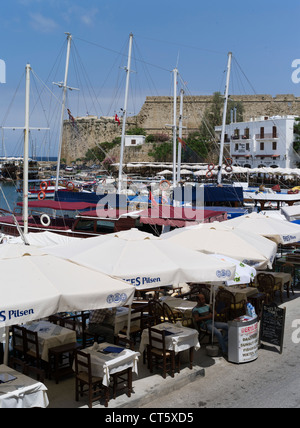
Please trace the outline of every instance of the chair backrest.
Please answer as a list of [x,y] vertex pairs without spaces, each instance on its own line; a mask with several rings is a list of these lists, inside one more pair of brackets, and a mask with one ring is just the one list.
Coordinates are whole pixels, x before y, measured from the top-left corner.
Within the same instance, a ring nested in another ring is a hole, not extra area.
[[165,321],[168,321],[172,323],[176,323],[176,318],[172,310],[167,303],[163,302],[163,316]]
[[17,325],[13,325],[12,328],[12,337],[13,351],[16,350],[23,350],[24,353],[26,349],[25,343],[25,340],[24,327]]
[[259,291],[268,292],[273,290],[275,284],[275,280],[273,276],[271,274],[261,273],[257,275],[258,287]]
[[87,374],[88,380],[90,384],[92,381],[91,362],[91,358],[90,354],[79,350],[77,350],[74,355],[75,367],[75,373],[77,377],[81,372],[86,372]]
[[164,320],[164,314],[163,307],[159,302],[155,300],[151,300],[150,302],[149,300],[149,314],[152,318],[154,325],[162,323]]
[[281,264],[280,271],[282,272],[286,272],[292,274],[293,277],[295,274],[295,265],[293,263],[287,262],[282,265]]
[[149,343],[150,349],[153,348],[157,348],[163,350],[164,352],[166,351],[165,340],[165,332],[164,330],[160,330],[153,327],[149,327],[148,329],[149,339]]
[[36,360],[38,367],[40,360],[39,344],[38,339],[38,333],[33,331],[27,330],[29,329],[24,328],[25,344],[27,354],[29,351],[32,358],[33,356]]

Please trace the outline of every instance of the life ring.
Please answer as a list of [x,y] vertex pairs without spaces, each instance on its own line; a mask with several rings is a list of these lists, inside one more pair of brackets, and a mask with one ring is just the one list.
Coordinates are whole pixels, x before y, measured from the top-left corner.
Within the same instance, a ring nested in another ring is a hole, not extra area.
[[38,200],[44,200],[46,196],[46,194],[42,189],[38,194]]
[[215,167],[216,166],[212,163],[211,162],[208,166],[208,171],[206,173],[206,178],[208,178],[208,179],[213,177],[213,171]]
[[70,191],[73,191],[75,187],[74,183],[72,182],[68,182],[66,187],[68,187],[66,188]]
[[167,184],[167,188],[171,188],[169,187],[171,186],[169,181],[167,180],[161,180],[159,184],[159,187],[161,191],[166,190],[166,189],[163,185],[163,183],[166,183]]
[[42,191],[46,191],[48,187],[48,186],[47,182],[44,181],[40,183],[40,188]]
[[226,158],[226,162],[225,171],[229,173],[233,171],[232,165],[233,161],[231,158]]
[[40,218],[41,224],[46,227],[48,227],[49,226],[51,222],[50,217],[46,214],[42,214]]

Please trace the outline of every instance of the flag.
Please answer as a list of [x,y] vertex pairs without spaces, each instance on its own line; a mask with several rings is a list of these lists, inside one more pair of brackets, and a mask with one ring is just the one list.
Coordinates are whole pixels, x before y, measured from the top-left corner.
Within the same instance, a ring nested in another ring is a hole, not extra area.
[[72,122],[72,125],[77,133],[78,133],[78,129],[75,118],[73,116],[71,113],[70,109],[67,109],[67,110],[69,117],[69,121]]
[[69,119],[72,123],[74,126],[75,122],[75,119],[72,115],[69,109],[67,109],[68,115],[69,115]]
[[115,121],[119,123],[117,124],[120,125],[120,120],[117,114],[115,116]]
[[186,150],[186,142],[180,138],[178,136],[178,141],[179,141],[183,149]]

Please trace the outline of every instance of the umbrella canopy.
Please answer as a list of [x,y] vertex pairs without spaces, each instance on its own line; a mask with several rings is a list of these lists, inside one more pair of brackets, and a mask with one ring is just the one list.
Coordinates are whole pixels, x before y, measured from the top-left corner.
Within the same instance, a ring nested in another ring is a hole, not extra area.
[[258,269],[263,269],[267,267],[271,267],[277,251],[277,244],[261,236],[239,229],[226,227],[221,223],[215,222],[208,224],[200,224],[196,226],[192,226],[179,229],[163,234],[162,237],[173,244],[178,244],[187,248],[203,252],[207,254],[222,254],[234,258]]
[[245,215],[241,216],[226,221],[225,224],[236,229],[242,230],[248,232],[248,231],[259,235],[263,236],[272,240],[278,244],[287,244],[296,242],[300,241],[300,226],[296,224],[293,224],[285,220],[280,220],[276,218],[261,214],[255,213]]
[[26,255],[0,261],[1,276],[0,327],[23,323],[37,319],[46,317],[58,312],[90,310],[95,309],[121,306],[132,302],[134,296],[135,288],[121,280],[115,279],[101,273],[50,255],[30,255],[30,246],[26,251]]
[[225,280],[233,279],[235,271],[235,265],[210,258],[206,255],[186,249],[181,246],[133,229],[129,231],[110,234],[75,242],[71,245],[57,246],[46,250],[51,254],[67,259],[79,264],[108,274],[129,281],[139,289],[144,289],[163,286],[183,282],[195,282]]
[[226,285],[228,286],[241,284],[245,284],[249,283],[254,280],[254,279],[256,275],[256,269],[244,263],[230,257],[219,254],[213,254],[209,257],[213,257],[226,262],[235,264],[236,268],[234,279],[226,281]]
[[[84,238],[80,238],[70,237],[47,231],[43,232],[39,233],[35,232],[31,232],[26,235],[26,239],[27,241],[30,245],[34,245],[39,247],[50,246],[58,244],[63,244],[80,239]],[[23,243],[23,241],[21,237],[14,237],[8,242],[11,243]]]

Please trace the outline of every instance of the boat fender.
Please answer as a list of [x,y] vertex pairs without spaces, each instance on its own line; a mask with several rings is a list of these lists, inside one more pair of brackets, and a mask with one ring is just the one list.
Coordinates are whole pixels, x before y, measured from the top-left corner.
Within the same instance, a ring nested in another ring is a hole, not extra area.
[[161,180],[159,184],[159,187],[161,191],[166,190],[166,189],[163,185],[163,183],[166,183],[167,185],[167,189],[170,188],[170,182],[167,180]]
[[38,194],[38,200],[44,200],[46,195],[46,194],[42,189]]
[[48,186],[47,182],[44,181],[40,183],[40,188],[42,191],[46,191],[48,187]]
[[67,188],[69,191],[73,191],[75,187],[73,182],[68,182],[67,184]]
[[40,218],[41,224],[46,227],[48,227],[49,226],[51,222],[50,217],[46,214],[42,214]]
[[226,158],[226,162],[225,171],[229,173],[233,171],[232,165],[233,161],[231,158]]

